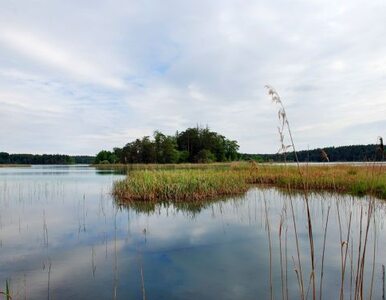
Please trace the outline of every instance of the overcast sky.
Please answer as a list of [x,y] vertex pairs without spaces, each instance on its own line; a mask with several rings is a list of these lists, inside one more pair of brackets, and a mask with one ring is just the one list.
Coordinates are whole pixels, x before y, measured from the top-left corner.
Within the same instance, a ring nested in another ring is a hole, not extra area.
[[277,107],[271,102],[263,85],[270,84],[278,90],[286,107],[297,147],[301,149],[342,145],[375,143],[378,136],[386,136],[386,1],[351,0],[333,1],[317,0],[289,1],[255,0],[251,1],[203,0],[186,1],[176,0],[116,0],[112,1],[44,0],[0,0],[0,150],[12,153],[48,153],[95,154],[100,150],[121,146],[136,138],[151,134],[157,129],[169,134],[196,125],[208,126],[213,130],[239,142],[241,152],[258,153],[275,153],[279,147],[277,128]]

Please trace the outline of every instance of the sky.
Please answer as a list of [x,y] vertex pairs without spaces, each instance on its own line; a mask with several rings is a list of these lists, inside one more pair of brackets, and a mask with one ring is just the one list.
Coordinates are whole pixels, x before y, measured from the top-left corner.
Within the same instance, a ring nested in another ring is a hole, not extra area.
[[0,151],[12,153],[40,153],[95,154],[102,149],[108,150],[159,130],[168,135],[198,125],[207,127],[239,142],[241,152],[254,153],[275,153],[280,148],[277,113],[278,108],[268,97],[265,85],[272,85],[278,91],[286,108],[295,143],[298,149],[311,149],[320,147],[375,143],[378,136],[386,137],[386,1],[347,0],[337,1],[313,0],[246,0],[242,1],[216,0],[207,1],[155,0],[64,1],[52,0],[0,0]]

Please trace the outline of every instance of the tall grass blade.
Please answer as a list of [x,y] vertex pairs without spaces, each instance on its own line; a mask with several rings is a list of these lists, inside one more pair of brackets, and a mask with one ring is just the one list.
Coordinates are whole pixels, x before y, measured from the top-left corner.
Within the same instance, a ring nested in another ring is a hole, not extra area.
[[330,210],[330,206],[328,206],[327,214],[326,218],[326,222],[324,232],[323,246],[322,255],[321,267],[320,282],[320,287],[319,292],[320,290],[319,296],[319,300],[323,299],[322,298],[323,284],[324,266],[325,250],[326,246],[326,242],[328,223]]
[[382,300],[385,300],[385,265],[382,265]]

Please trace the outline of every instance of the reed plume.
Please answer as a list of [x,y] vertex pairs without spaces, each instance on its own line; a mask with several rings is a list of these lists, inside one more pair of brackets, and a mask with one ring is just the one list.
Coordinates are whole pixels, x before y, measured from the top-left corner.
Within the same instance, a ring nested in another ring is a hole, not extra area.
[[[308,191],[306,181],[306,179],[303,174],[298,158],[294,141],[292,134],[290,125],[284,105],[278,93],[272,86],[266,85],[266,87],[268,90],[268,95],[270,96],[273,103],[279,105],[278,116],[280,125],[278,128],[280,137],[281,145],[280,150],[285,152],[287,149],[292,148],[295,158],[298,172],[300,176],[302,182],[307,214],[308,231],[310,247],[311,265],[311,272],[310,277],[312,284],[312,299],[315,300],[316,298],[316,290],[315,267],[315,262],[313,234],[311,217],[308,198]],[[290,145],[285,145],[284,140],[284,132],[286,128],[289,135],[290,141]],[[304,298],[304,284],[301,290]]]

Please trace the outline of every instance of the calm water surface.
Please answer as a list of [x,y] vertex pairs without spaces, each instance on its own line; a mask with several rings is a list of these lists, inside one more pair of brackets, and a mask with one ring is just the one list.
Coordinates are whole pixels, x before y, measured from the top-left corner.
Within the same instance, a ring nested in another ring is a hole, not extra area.
[[[13,299],[270,299],[270,273],[272,278],[272,289],[276,299],[282,299],[282,290],[287,291],[290,299],[299,299],[299,291],[295,268],[299,271],[290,201],[293,205],[298,234],[305,289],[309,286],[310,267],[309,242],[307,230],[305,203],[301,195],[286,195],[275,189],[252,189],[242,197],[226,199],[202,205],[119,206],[109,194],[114,181],[124,177],[107,172],[98,172],[94,168],[83,166],[35,166],[31,168],[0,168],[0,290],[4,290],[6,280],[10,281]],[[341,279],[341,253],[338,216],[339,208],[343,240],[346,240],[351,215],[350,239],[346,269],[345,298],[349,299],[356,273],[361,209],[363,214],[363,236],[365,231],[369,199],[320,194],[310,196],[311,215],[313,220],[316,263],[317,293],[319,297],[320,271],[324,230],[328,208],[330,208],[324,267],[323,299],[338,299]],[[386,264],[385,204],[376,200],[376,213],[370,223],[366,254],[364,292],[367,298],[373,277],[373,299],[382,299],[382,264]],[[269,234],[271,238],[272,273],[270,267]],[[284,224],[279,236],[280,223]]]

